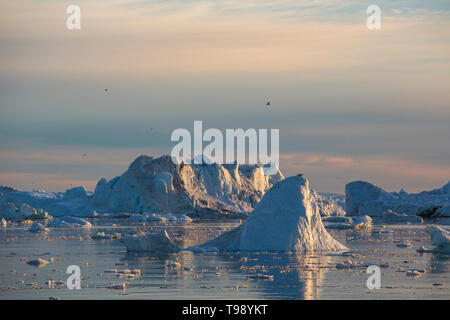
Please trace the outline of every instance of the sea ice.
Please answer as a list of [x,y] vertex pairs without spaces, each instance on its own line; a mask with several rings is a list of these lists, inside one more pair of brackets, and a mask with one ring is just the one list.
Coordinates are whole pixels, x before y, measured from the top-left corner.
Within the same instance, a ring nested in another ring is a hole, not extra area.
[[91,228],[92,226],[90,222],[84,219],[75,217],[63,217],[55,219],[47,224],[48,227],[76,227]]
[[29,260],[26,262],[27,264],[40,267],[41,266],[43,266],[49,263],[49,261],[39,258],[34,260]]

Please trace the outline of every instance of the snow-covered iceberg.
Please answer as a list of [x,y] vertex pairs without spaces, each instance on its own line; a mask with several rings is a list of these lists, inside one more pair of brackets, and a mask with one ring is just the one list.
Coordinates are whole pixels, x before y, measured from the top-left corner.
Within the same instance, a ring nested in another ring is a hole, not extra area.
[[[132,162],[125,173],[108,181],[103,178],[98,182],[94,193],[90,193],[82,187],[74,187],[63,192],[23,191],[8,187],[0,187],[0,216],[9,219],[47,218],[48,214],[56,217],[63,216],[92,217],[129,217],[135,214],[151,213],[164,214],[187,214],[191,217],[206,218],[221,217],[240,218],[249,214],[257,205],[267,190],[285,177],[280,171],[273,175],[264,175],[263,167],[256,165],[224,164],[174,164],[170,156],[155,157],[141,156]],[[311,196],[317,204],[315,208],[321,216],[343,215],[343,197],[338,195],[325,195],[311,191]]]
[[431,239],[431,243],[437,247],[435,247],[429,250],[425,250],[423,251],[429,252],[442,253],[446,253],[450,254],[450,232],[438,226],[429,226],[428,225],[427,230],[430,234]]
[[430,191],[423,191],[419,193],[408,193],[404,191],[396,192],[388,192],[370,183],[362,181],[356,181],[347,184],[345,189],[346,193],[345,202],[347,216],[360,215],[368,215],[374,217],[384,217],[387,219],[408,220],[401,215],[417,215],[423,217],[437,217],[450,216],[450,211],[448,207],[450,206],[450,182],[441,188]]
[[[302,177],[294,176],[277,183],[267,192],[248,218],[244,223],[212,240],[187,250],[209,250],[213,249],[230,251],[293,251],[297,252],[314,251],[327,251],[348,250],[345,246],[334,239],[324,228],[306,179]],[[136,237],[130,241],[125,241],[128,250],[144,250],[151,251],[156,249],[161,250],[161,243],[168,243],[171,252],[174,248],[170,238],[165,232],[165,234]]]
[[103,179],[98,182],[93,198],[93,204],[97,207],[104,208],[111,211],[122,211],[135,213],[150,212],[166,213],[168,212],[187,213],[200,216],[219,214],[225,214],[229,212],[247,212],[253,209],[267,190],[275,183],[284,178],[280,171],[274,175],[264,175],[262,167],[255,165],[185,164],[187,163],[174,164],[170,156],[164,156],[155,159],[147,156],[140,156],[132,163],[124,174],[109,181]]

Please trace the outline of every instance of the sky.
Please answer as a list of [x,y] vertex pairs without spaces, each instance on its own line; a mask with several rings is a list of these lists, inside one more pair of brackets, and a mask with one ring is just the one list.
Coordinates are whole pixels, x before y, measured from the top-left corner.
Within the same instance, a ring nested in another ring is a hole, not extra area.
[[[0,184],[25,189],[43,189],[57,192],[81,184],[92,191],[100,177],[110,179],[123,173],[136,156],[169,154],[174,144],[169,138],[175,128],[193,129],[193,120],[203,120],[203,128],[276,128],[280,130],[280,168],[286,176],[302,172],[309,178],[312,187],[321,192],[344,193],[346,183],[356,180],[370,181],[390,191],[404,190],[412,192],[437,188],[450,181],[450,1],[402,1],[260,0],[172,1],[94,0],[61,1],[2,0],[0,4]],[[81,7],[81,30],[66,29],[66,7],[75,3]],[[366,27],[367,7],[372,4],[381,7],[381,30],[370,30]],[[270,108],[264,105],[270,99]]]

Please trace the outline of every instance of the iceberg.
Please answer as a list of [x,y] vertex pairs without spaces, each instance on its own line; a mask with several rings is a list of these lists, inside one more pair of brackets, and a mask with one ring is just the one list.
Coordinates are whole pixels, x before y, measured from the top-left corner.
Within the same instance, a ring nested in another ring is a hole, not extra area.
[[429,250],[422,250],[422,252],[426,252],[445,253],[450,254],[450,231],[444,229],[438,226],[429,226],[425,229],[429,232],[431,240],[431,244],[437,246]]
[[[348,250],[348,248],[337,241],[324,229],[320,215],[316,209],[316,205],[310,191],[308,181],[302,177],[295,176],[284,179],[273,186],[263,197],[246,221],[237,227],[201,245],[185,249],[185,250],[200,251],[222,250],[227,251],[292,251],[296,252],[317,251],[331,251]],[[124,241],[128,251],[147,251],[162,250],[166,245],[168,251],[181,250],[170,238],[165,230],[163,233],[136,237]]]
[[[264,175],[264,168],[258,165],[228,164],[190,164],[184,163],[174,164],[171,157],[167,155],[156,158],[141,155],[132,162],[126,172],[108,181],[103,178],[99,180],[94,193],[86,191],[85,187],[74,187],[63,192],[23,191],[4,186],[0,186],[0,216],[9,219],[47,219],[51,216],[101,217],[127,217],[137,214],[153,213],[160,214],[188,215],[192,218],[245,218],[257,205],[267,190],[285,177],[279,170],[273,175]],[[344,196],[321,194],[310,190],[316,204],[315,208],[321,216],[344,215]]]
[[420,222],[422,219],[408,218],[404,216],[417,216],[425,218],[436,218],[450,215],[450,182],[441,188],[429,191],[423,191],[419,193],[408,193],[402,190],[399,192],[388,192],[368,182],[362,181],[354,181],[346,185],[345,192],[345,199],[346,213],[348,216],[367,215],[373,217],[384,217],[387,221],[391,220],[401,222]]
[[140,156],[132,163],[124,174],[109,181],[102,179],[97,184],[92,201],[94,206],[114,212],[118,211],[136,213],[151,212],[164,213],[173,212],[189,214],[193,216],[206,216],[225,215],[230,212],[247,212],[252,210],[260,200],[264,193],[275,183],[283,178],[281,172],[271,176],[264,175],[262,166],[231,164],[227,165],[213,164],[190,164],[184,163],[174,164],[170,156],[164,156],[155,159],[147,156]]

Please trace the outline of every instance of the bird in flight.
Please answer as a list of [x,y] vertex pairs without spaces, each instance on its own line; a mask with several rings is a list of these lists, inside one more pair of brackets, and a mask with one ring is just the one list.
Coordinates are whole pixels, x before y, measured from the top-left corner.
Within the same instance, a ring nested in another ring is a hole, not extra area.
[[270,101],[267,101],[266,104],[266,106],[270,106]]
[[107,90],[109,89],[105,88],[105,92],[109,91]]

